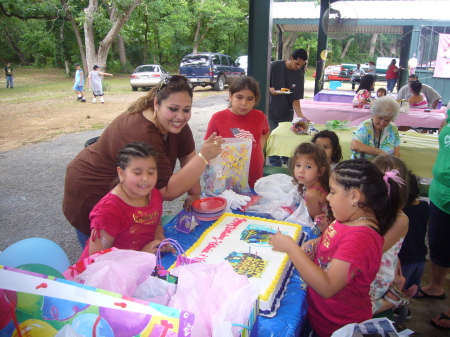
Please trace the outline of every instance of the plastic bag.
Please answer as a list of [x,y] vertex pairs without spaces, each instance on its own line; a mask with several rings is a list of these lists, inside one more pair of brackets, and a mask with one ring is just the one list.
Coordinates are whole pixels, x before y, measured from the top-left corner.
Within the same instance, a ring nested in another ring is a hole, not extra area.
[[279,205],[287,206],[298,203],[300,200],[297,187],[292,181],[292,177],[288,175],[280,173],[277,173],[258,179],[255,184],[254,189],[256,193],[264,198],[274,201],[280,201]]
[[[172,275],[178,277],[178,285],[177,292],[171,299],[169,303],[170,307],[194,312],[196,316],[194,328],[192,332],[192,337],[212,336],[215,329],[223,329],[225,326],[220,325],[221,322],[230,322],[238,324],[244,324],[247,320],[255,301],[258,297],[259,289],[254,289],[249,286],[247,277],[236,273],[228,261],[224,261],[217,265],[213,265],[208,263],[197,263],[178,267],[170,271]],[[239,330],[228,325],[232,330],[232,336],[239,336]],[[222,330],[220,336],[231,336]]]
[[297,224],[308,227],[313,227],[315,224],[311,218],[308,211],[304,199],[301,199],[300,203],[296,210],[284,220],[284,221]]
[[176,284],[170,283],[160,278],[151,276],[146,280],[138,285],[133,295],[133,297],[146,301],[163,305],[167,306],[169,302],[171,297],[175,294],[177,286]]
[[156,265],[156,256],[153,254],[131,250],[125,250],[117,249],[98,257],[95,263],[88,265],[85,271],[74,278],[74,282],[82,283],[93,287],[107,290],[131,297],[134,294],[136,287],[150,276],[154,270]]
[[248,138],[224,138],[224,142],[222,145],[222,150],[221,154],[210,162],[203,174],[203,180],[205,187],[205,194],[211,196],[215,196],[228,189],[230,189],[237,193],[246,193],[250,192],[248,181],[251,154],[252,150],[252,140]]
[[353,337],[355,332],[360,332],[363,334],[379,334],[382,336],[387,336],[389,332],[389,336],[408,336],[414,332],[408,329],[404,330],[399,334],[393,325],[393,322],[386,318],[378,318],[376,319],[371,319],[358,324],[359,323],[355,323],[349,324],[341,328],[333,333],[331,337]]

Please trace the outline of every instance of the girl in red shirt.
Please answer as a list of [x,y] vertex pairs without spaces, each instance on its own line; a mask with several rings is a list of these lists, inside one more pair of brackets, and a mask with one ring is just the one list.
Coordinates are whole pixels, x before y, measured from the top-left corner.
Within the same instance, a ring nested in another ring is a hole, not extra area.
[[[79,260],[81,260],[94,253],[111,247],[155,253],[160,242],[165,239],[163,227],[161,226],[162,206],[162,197],[160,191],[155,187],[157,180],[157,170],[156,153],[151,146],[143,142],[135,142],[125,146],[118,154],[118,184],[105,196],[99,202],[90,213],[91,229],[91,235]],[[172,251],[173,247],[163,245],[162,251]]]
[[307,242],[301,247],[290,237],[279,232],[271,236],[269,242],[275,250],[287,253],[304,281],[308,284],[307,296],[309,329],[314,331],[320,337],[329,337],[335,331],[349,323],[361,322],[372,318],[372,308],[369,293],[370,285],[380,267],[383,243],[383,236],[393,224],[401,201],[397,174],[391,171],[384,174],[370,161],[363,159],[342,161],[335,168],[330,178],[330,191],[327,198],[336,220],[329,226],[319,238]]
[[225,110],[217,112],[213,115],[208,125],[205,140],[215,132],[220,136],[224,138],[250,138],[252,141],[252,151],[250,161],[249,177],[248,179],[250,188],[253,188],[256,181],[263,176],[264,157],[263,150],[265,144],[270,134],[267,118],[263,112],[255,109],[254,106],[257,105],[260,98],[260,92],[258,83],[253,77],[241,76],[232,83],[229,88],[229,108]]

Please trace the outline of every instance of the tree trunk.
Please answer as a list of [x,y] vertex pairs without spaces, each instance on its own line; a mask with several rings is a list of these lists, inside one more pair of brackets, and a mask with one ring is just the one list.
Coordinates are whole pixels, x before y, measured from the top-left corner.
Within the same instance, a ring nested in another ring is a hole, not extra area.
[[22,64],[26,64],[26,61],[24,55],[21,50],[19,46],[17,45],[7,29],[6,30],[6,26],[3,30],[6,37],[6,39],[11,47],[15,50],[20,59],[22,63]]
[[369,56],[373,56],[375,52],[376,42],[379,35],[379,33],[374,33],[372,36],[371,40],[370,38],[369,52]]
[[84,70],[85,68],[86,70],[88,66],[86,58],[86,54],[85,52],[83,43],[79,29],[68,7],[68,5],[65,0],[60,0],[66,15],[68,18],[72,26],[77,42]]
[[120,61],[122,66],[125,66],[127,60],[126,57],[126,52],[124,38],[120,35],[118,35],[117,40],[118,38],[118,43],[119,55]]
[[113,7],[110,10],[110,21],[112,26],[107,34],[99,44],[98,52],[96,52],[95,47],[94,32],[93,25],[94,21],[93,19],[98,7],[98,0],[89,0],[89,6],[84,9],[85,15],[84,29],[85,33],[85,41],[88,69],[91,69],[94,64],[98,65],[101,71],[106,71],[106,63],[109,50],[113,42],[118,35],[122,27],[128,20],[131,13],[142,0],[135,0],[127,9],[125,13],[119,16],[117,13],[117,9]]
[[286,34],[287,33],[283,34],[283,42],[282,59],[285,60],[289,59],[290,55],[291,55],[293,50],[292,50],[295,43],[297,37],[297,33],[290,33]]
[[141,63],[146,64],[148,51],[148,34],[149,30],[148,17],[149,16],[145,15],[145,22],[144,41],[144,47],[142,53],[143,62]]
[[340,56],[340,59],[343,60],[345,58],[346,54],[347,53],[350,46],[354,39],[355,38],[351,38],[347,41],[346,45],[343,50]]

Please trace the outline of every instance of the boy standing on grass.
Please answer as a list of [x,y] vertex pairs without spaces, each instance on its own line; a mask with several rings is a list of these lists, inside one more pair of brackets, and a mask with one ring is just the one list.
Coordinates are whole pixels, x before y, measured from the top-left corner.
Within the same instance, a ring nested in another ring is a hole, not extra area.
[[86,102],[83,91],[84,81],[84,73],[80,66],[81,65],[77,63],[76,65],[75,63],[76,70],[74,84],[73,89],[77,94],[77,101],[80,101],[84,103]]
[[104,103],[102,79],[101,76],[114,76],[111,74],[98,71],[99,67],[98,65],[94,65],[93,68],[94,70],[90,72],[87,81],[88,86],[90,86],[92,91],[93,91],[93,99],[92,103],[96,103],[96,99],[98,95],[100,98],[102,104]]
[[13,88],[13,68],[11,67],[9,61],[4,69],[5,70],[6,84],[6,88],[11,87],[9,88]]

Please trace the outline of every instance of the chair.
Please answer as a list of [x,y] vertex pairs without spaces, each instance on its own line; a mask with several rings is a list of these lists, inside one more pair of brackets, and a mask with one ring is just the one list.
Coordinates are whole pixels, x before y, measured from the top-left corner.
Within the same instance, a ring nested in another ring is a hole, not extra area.
[[263,168],[263,176],[267,176],[272,174],[281,173],[289,175],[291,174],[289,169],[285,167],[282,167],[265,165]]

